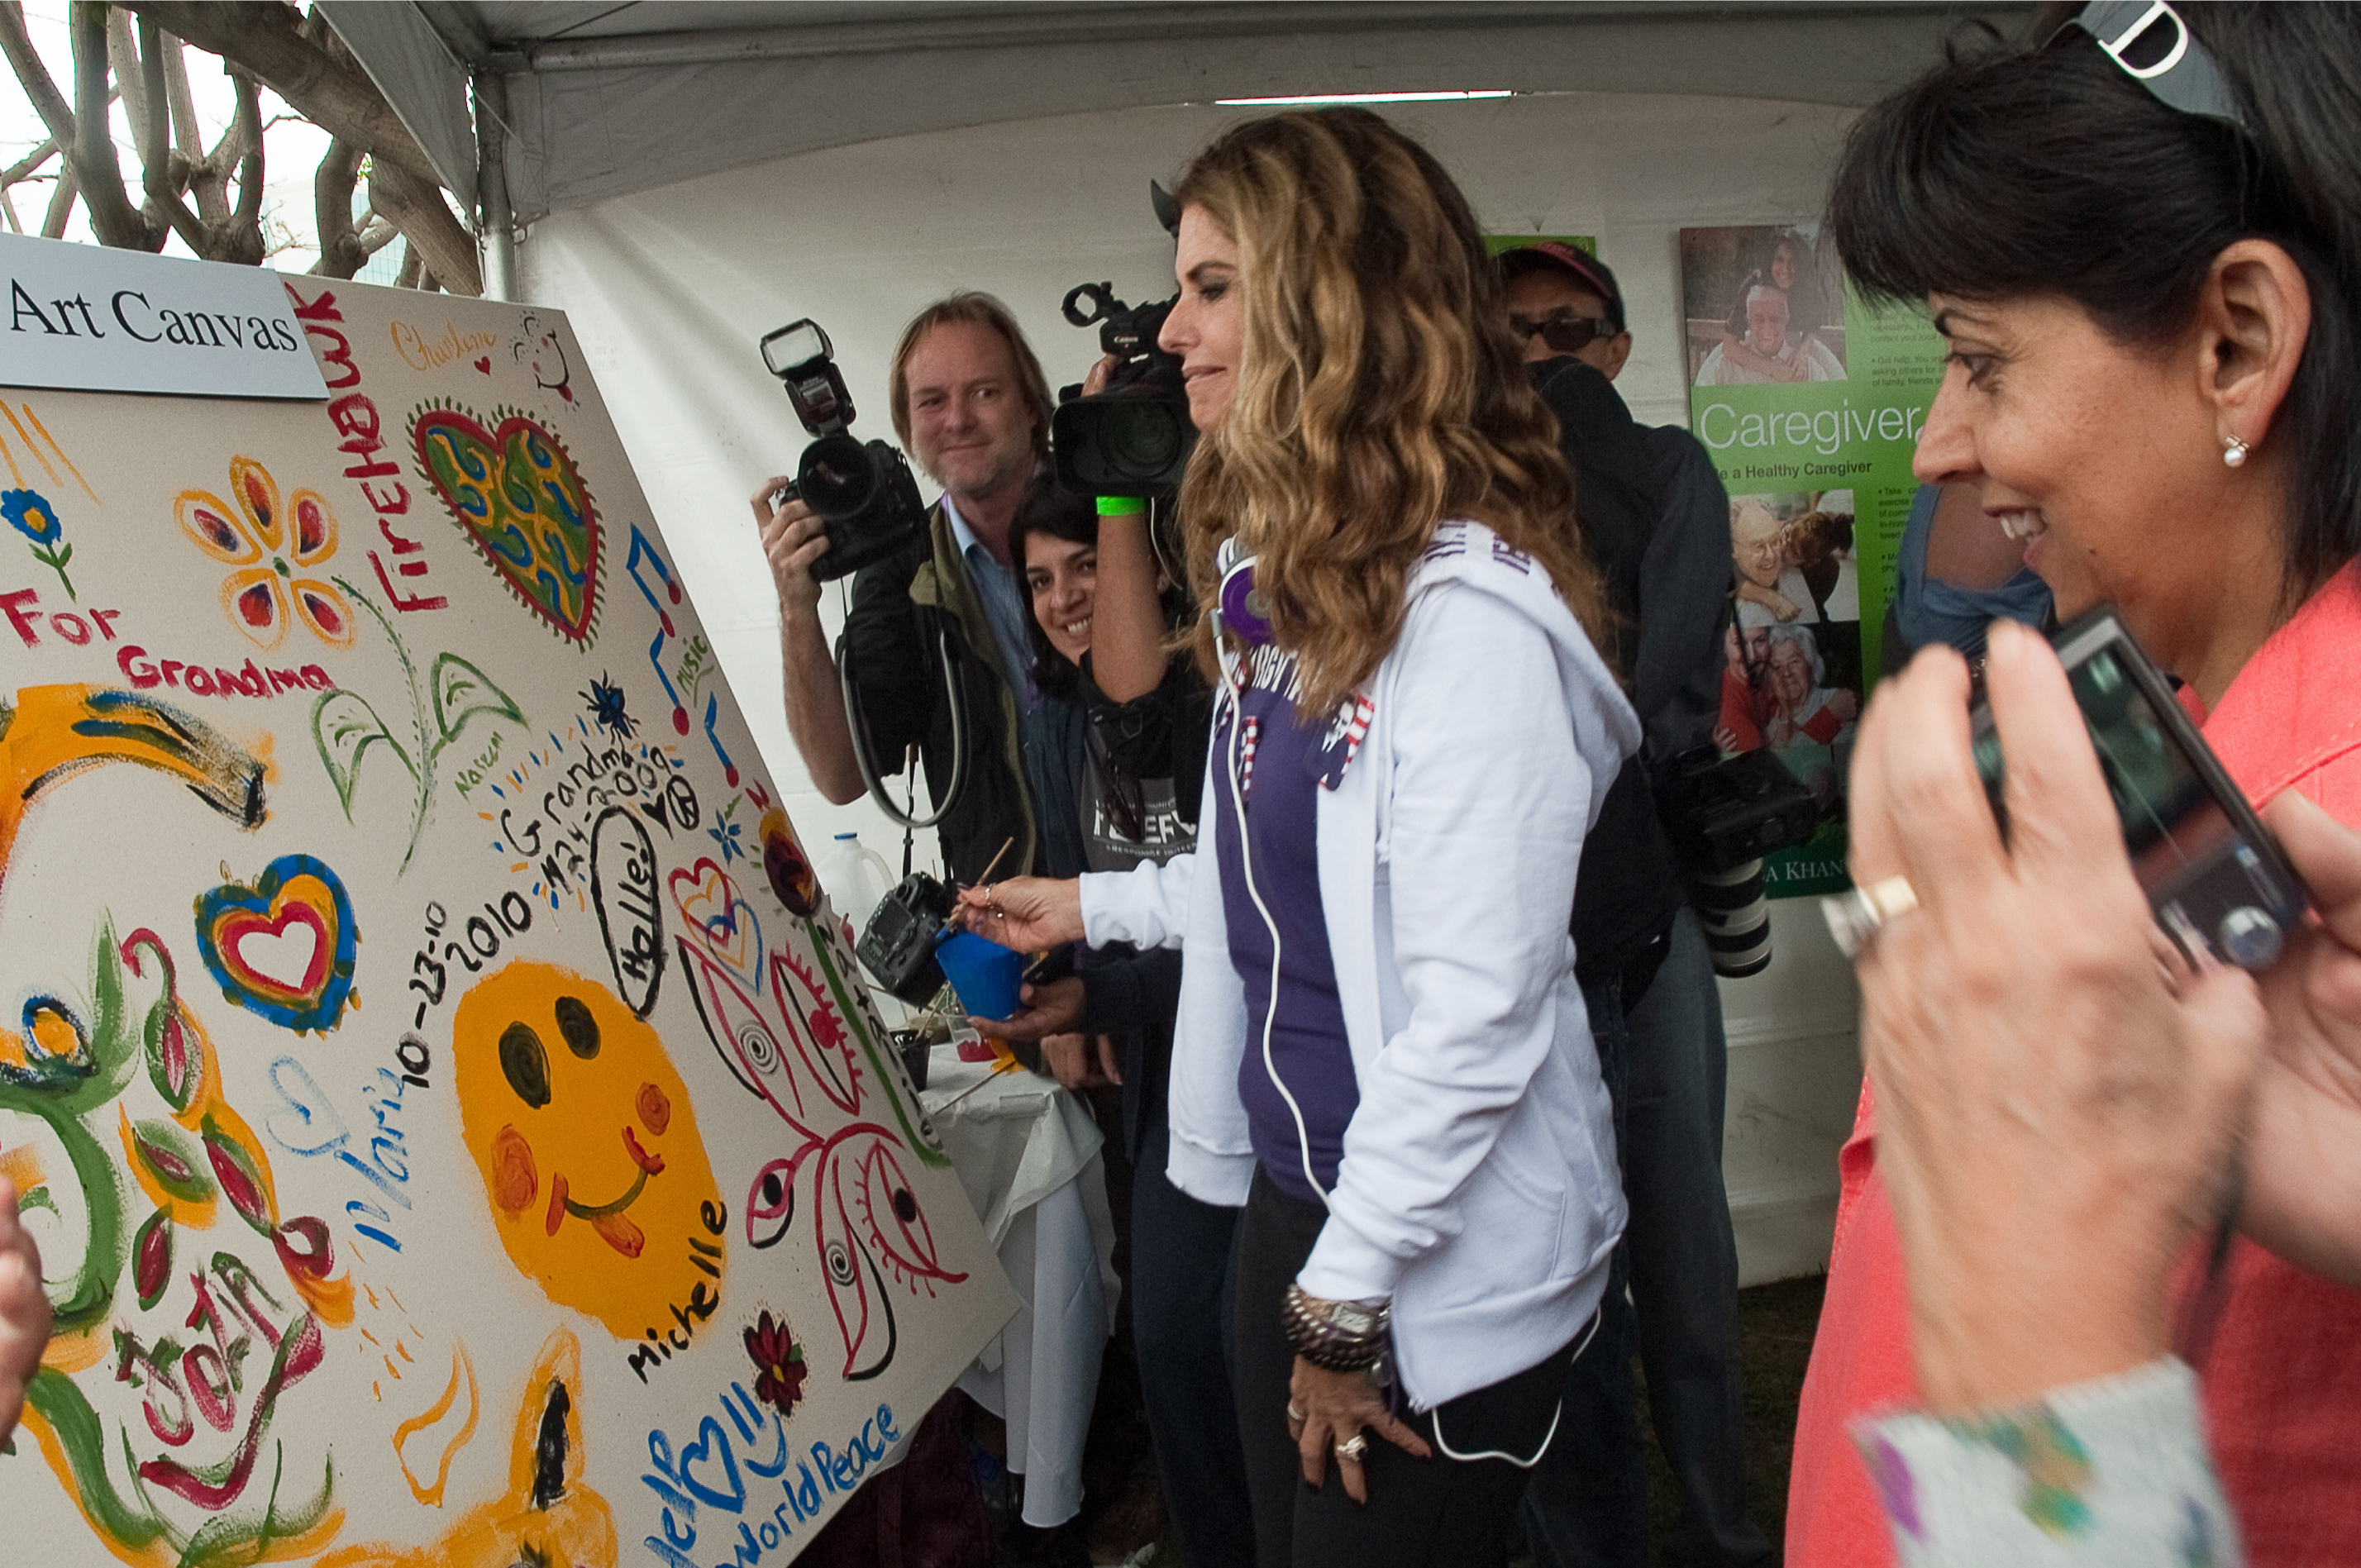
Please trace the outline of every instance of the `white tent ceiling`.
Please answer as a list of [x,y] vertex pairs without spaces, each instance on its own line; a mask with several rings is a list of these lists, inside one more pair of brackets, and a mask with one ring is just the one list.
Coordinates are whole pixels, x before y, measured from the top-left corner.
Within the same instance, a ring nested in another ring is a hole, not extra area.
[[562,209],[795,153],[928,131],[1087,111],[1292,93],[1468,88],[1700,94],[1863,104],[1932,60],[1950,28],[1971,15],[2012,27],[2027,7],[1927,3],[1701,5],[1590,0],[1357,0],[1067,3],[817,3],[796,0],[326,0],[324,9],[465,202],[475,197],[477,145],[467,103],[469,78],[497,77],[505,90],[507,199],[521,223]]

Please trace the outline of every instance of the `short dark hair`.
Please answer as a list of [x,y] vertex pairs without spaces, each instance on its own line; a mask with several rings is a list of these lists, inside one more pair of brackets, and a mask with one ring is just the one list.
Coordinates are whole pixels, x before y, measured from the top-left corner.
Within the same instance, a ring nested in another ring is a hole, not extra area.
[[1048,696],[1070,699],[1078,696],[1080,670],[1051,645],[1034,611],[1032,590],[1026,580],[1027,543],[1035,533],[1096,547],[1100,523],[1094,502],[1066,490],[1046,471],[1032,479],[1012,520],[1009,533],[1009,555],[1016,567],[1027,635],[1034,655],[1036,685]]
[[2213,54],[2251,131],[2166,106],[2079,28],[2057,29],[2074,6],[2051,7],[2019,44],[2005,43],[1988,27],[1957,34],[1941,65],[1867,111],[1850,130],[1832,185],[1828,217],[1850,277],[1872,299],[1917,301],[1933,291],[1985,301],[2045,294],[2071,300],[2109,336],[2126,345],[2160,345],[2188,329],[2213,260],[2233,242],[2252,236],[2279,244],[2301,269],[2312,298],[2312,323],[2272,437],[2287,439],[2291,483],[2284,525],[2289,603],[2296,602],[2361,551],[2361,442],[2356,442],[2356,376],[2361,376],[2361,17],[2351,5],[2180,4],[2176,6],[2192,38]]

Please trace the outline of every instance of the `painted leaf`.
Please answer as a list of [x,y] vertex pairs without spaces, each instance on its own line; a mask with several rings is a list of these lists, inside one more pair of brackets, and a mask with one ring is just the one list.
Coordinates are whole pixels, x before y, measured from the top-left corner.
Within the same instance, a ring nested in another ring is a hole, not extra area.
[[239,1215],[257,1233],[276,1239],[277,1227],[263,1168],[256,1154],[219,1126],[210,1114],[204,1118],[202,1135],[209,1159],[223,1191]]
[[173,992],[169,989],[151,1008],[143,1026],[143,1043],[149,1081],[174,1113],[187,1112],[194,1098],[205,1067],[203,1040],[183,1025]]
[[437,656],[432,667],[430,685],[441,739],[446,742],[456,738],[468,718],[480,712],[503,717],[522,727],[526,723],[519,707],[475,664],[458,655],[446,652]]
[[140,1310],[151,1310],[171,1282],[173,1229],[169,1210],[159,1209],[137,1229],[132,1248],[135,1286]]
[[335,787],[348,821],[360,763],[369,745],[383,742],[416,778],[417,769],[407,752],[394,738],[366,700],[352,691],[340,689],[324,694],[313,707],[312,722],[314,742]]
[[174,1126],[158,1120],[143,1120],[133,1124],[132,1148],[148,1173],[171,1196],[191,1202],[201,1202],[212,1197],[212,1184],[206,1176],[203,1157]]

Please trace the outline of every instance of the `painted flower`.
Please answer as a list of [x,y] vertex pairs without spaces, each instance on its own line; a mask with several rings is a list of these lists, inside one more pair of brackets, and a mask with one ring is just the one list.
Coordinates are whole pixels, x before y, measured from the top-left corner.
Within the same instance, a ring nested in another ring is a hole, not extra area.
[[36,545],[48,545],[57,542],[62,527],[54,510],[42,495],[28,489],[0,490],[0,516]]
[[755,1396],[775,1409],[783,1419],[791,1414],[802,1398],[807,1370],[802,1347],[795,1341],[787,1324],[764,1309],[755,1323],[743,1331],[743,1341],[758,1373]]
[[716,821],[707,830],[721,850],[725,868],[732,860],[747,855],[742,841],[743,825],[730,819],[738,801],[733,799],[730,806],[718,814]]
[[73,554],[72,545],[60,543],[61,521],[47,499],[37,491],[22,488],[0,491],[0,515],[29,542],[33,557],[55,571],[70,598],[77,598],[65,568]]
[[313,489],[298,489],[282,503],[279,486],[267,468],[251,457],[233,457],[229,473],[235,506],[204,490],[184,490],[175,501],[175,517],[186,534],[206,554],[235,569],[224,580],[221,604],[232,624],[262,649],[275,648],[285,637],[291,620],[298,620],[331,646],[349,647],[357,633],[352,611],[342,593],[328,582],[296,571],[320,567],[337,548],[338,525],[326,499]]

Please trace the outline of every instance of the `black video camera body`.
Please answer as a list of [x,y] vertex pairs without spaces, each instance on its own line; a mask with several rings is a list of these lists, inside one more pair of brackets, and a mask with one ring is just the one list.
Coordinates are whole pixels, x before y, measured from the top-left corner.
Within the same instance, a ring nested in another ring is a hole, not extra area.
[[760,341],[765,366],[782,382],[805,429],[816,438],[801,456],[796,481],[772,495],[774,508],[798,498],[823,520],[829,547],[812,566],[811,576],[822,582],[842,577],[893,554],[925,533],[926,508],[906,457],[882,440],[863,444],[849,433],[856,412],[824,331],[807,317],[767,334]]
[[1060,484],[1075,495],[1154,499],[1176,492],[1196,437],[1181,378],[1181,361],[1158,346],[1158,336],[1178,297],[1130,307],[1115,296],[1111,282],[1077,285],[1066,295],[1060,310],[1071,325],[1099,325],[1102,351],[1120,360],[1104,390],[1083,397],[1078,386],[1064,389],[1052,420],[1052,439]]

